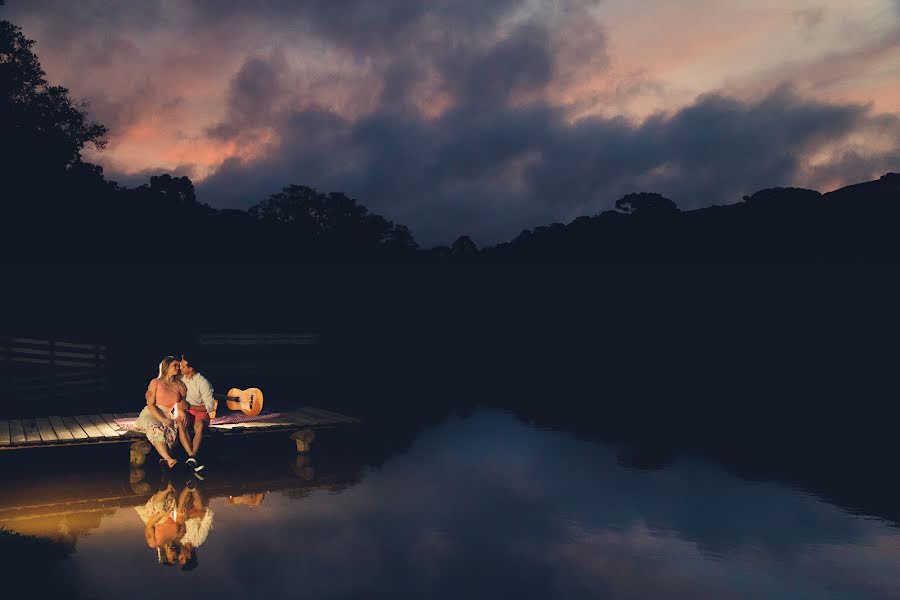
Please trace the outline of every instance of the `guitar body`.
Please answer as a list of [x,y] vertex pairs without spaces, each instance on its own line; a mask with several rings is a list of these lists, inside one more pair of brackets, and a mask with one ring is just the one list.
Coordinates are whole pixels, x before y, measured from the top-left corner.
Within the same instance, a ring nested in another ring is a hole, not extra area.
[[[245,390],[241,390],[237,388],[231,388],[224,399],[227,407],[231,410],[236,411],[240,411],[249,416],[257,416],[261,412],[263,405],[263,394],[261,390],[257,388],[249,388]],[[218,407],[219,401],[216,399],[213,412],[210,416],[215,417]]]

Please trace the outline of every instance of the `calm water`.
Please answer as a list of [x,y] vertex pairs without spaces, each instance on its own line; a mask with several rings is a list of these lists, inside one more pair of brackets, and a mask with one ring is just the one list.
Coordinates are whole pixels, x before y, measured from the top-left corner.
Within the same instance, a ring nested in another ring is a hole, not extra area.
[[[453,417],[417,433],[408,449],[370,466],[357,449],[342,458],[350,467],[329,459],[327,444],[317,448],[310,465],[291,463],[293,456],[278,452],[250,467],[211,466],[197,496],[185,492],[183,507],[192,509],[193,525],[212,525],[205,537],[197,532],[196,567],[188,571],[159,563],[158,552],[145,540],[145,499],[161,485],[155,469],[148,469],[146,494],[96,510],[70,505],[66,512],[36,505],[51,504],[52,482],[22,501],[35,507],[0,520],[7,527],[69,541],[73,553],[52,570],[85,595],[101,598],[145,597],[155,589],[166,598],[280,598],[417,597],[532,598],[900,598],[900,530],[885,521],[854,514],[784,484],[748,482],[700,459],[680,458],[661,470],[644,471],[622,468],[615,448],[565,433],[535,429],[503,412],[480,410],[467,418]],[[85,497],[116,496],[101,484],[68,482],[72,490],[83,484]],[[172,502],[182,497],[185,482],[173,481]]]

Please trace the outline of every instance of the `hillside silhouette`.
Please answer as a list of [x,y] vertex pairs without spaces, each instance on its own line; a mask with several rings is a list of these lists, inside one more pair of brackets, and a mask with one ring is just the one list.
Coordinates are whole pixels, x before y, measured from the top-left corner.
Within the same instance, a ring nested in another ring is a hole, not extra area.
[[481,249],[467,236],[461,234],[452,245],[420,250],[410,229],[369,211],[364,205],[340,192],[324,193],[307,186],[289,184],[246,210],[217,209],[199,200],[189,177],[159,173],[137,188],[122,187],[106,178],[101,167],[81,160],[81,151],[88,146],[104,149],[109,129],[89,119],[86,103],[71,98],[66,88],[49,84],[29,41],[17,25],[0,20],[0,178],[3,182],[0,246],[6,261],[157,260],[171,251],[185,259],[264,261],[342,260],[404,262],[483,262],[780,261],[893,261],[900,258],[900,242],[894,232],[900,213],[900,174],[889,173],[878,180],[847,187],[826,194],[797,188],[772,188],[757,192],[735,204],[683,211],[671,200],[655,193],[631,194],[617,201],[614,210],[526,230],[511,241]]
[[616,202],[616,209],[591,217],[580,217],[568,224],[557,223],[524,231],[512,241],[486,248],[481,253],[486,260],[576,260],[583,259],[617,261],[642,260],[696,260],[700,261],[743,260],[896,260],[900,255],[900,244],[895,232],[900,220],[900,174],[888,173],[878,180],[849,186],[824,194],[808,189],[779,187],[761,190],[734,204],[681,211],[673,201],[658,194],[646,193],[630,194]]

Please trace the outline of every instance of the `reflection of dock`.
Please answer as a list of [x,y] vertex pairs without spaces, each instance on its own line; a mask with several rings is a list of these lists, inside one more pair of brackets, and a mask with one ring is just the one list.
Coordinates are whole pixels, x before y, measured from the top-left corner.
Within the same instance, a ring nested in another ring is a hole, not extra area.
[[[143,505],[161,484],[164,472],[156,465],[138,468],[112,467],[105,463],[90,465],[79,473],[75,464],[49,464],[35,472],[0,473],[3,479],[17,479],[17,485],[0,487],[0,525],[20,533],[41,536],[73,545],[79,536],[100,526],[103,517],[111,515],[118,509]],[[361,481],[363,471],[360,464],[330,461],[326,455],[314,463],[309,456],[275,451],[262,453],[255,448],[241,454],[217,457],[213,465],[208,468],[209,476],[201,484],[203,493],[210,499],[225,498],[232,504],[260,505],[269,492],[284,492],[293,497],[304,496],[318,490],[341,491]],[[177,487],[187,478],[194,479],[189,473],[176,471],[168,477]]]
[[[124,429],[120,422],[136,418],[138,413],[81,415],[69,417],[52,416],[48,417],[0,420],[0,450],[7,450],[55,446],[84,445],[130,442],[143,438],[143,434]],[[280,431],[292,433],[356,423],[357,419],[331,411],[310,407],[303,407],[279,413],[275,418],[216,424],[211,426],[213,436],[228,435],[239,435]]]

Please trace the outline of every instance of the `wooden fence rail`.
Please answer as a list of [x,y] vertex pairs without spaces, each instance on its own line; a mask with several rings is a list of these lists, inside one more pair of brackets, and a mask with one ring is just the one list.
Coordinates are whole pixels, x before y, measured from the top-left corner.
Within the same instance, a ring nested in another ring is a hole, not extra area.
[[109,356],[109,347],[105,344],[91,344],[67,340],[43,339],[32,337],[0,336],[0,393],[11,395],[20,401],[31,402],[103,392],[107,386],[107,364]]

